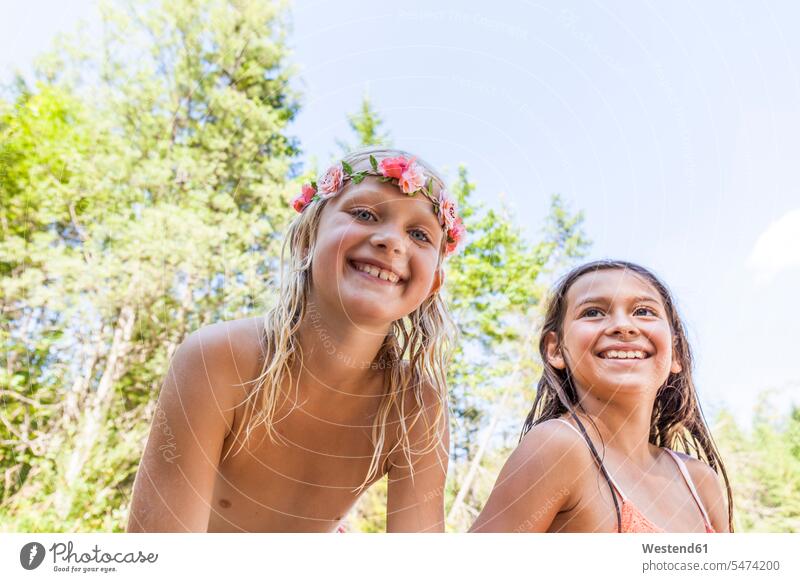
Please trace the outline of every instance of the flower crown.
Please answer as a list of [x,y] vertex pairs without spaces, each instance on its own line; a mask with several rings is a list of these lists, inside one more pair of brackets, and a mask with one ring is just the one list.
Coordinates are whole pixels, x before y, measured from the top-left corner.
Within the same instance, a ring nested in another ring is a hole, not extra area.
[[330,167],[318,180],[302,186],[301,194],[292,201],[293,208],[300,213],[311,203],[318,200],[332,198],[340,192],[348,179],[358,185],[368,176],[378,177],[380,182],[391,182],[398,186],[402,191],[410,196],[420,193],[431,201],[436,215],[447,236],[446,256],[452,254],[465,237],[466,231],[461,218],[458,216],[456,200],[450,196],[444,188],[440,189],[438,197],[433,195],[433,177],[425,177],[422,167],[413,160],[401,156],[382,159],[379,163],[374,156],[370,154],[369,159],[371,169],[355,172],[347,162],[343,161]]

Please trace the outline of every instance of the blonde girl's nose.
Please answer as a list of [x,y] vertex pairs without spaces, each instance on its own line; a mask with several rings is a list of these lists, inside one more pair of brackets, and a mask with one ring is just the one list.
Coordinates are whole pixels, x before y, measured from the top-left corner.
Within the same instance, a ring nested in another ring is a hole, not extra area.
[[377,230],[372,236],[370,240],[373,246],[374,246],[395,255],[405,254],[409,242],[408,237],[405,232],[401,232],[394,228],[387,225]]

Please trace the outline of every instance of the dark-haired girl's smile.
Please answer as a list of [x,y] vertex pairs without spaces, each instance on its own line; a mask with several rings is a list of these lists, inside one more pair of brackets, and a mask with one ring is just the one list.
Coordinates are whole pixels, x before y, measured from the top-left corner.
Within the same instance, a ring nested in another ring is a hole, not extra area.
[[585,275],[576,281],[567,294],[567,306],[564,324],[564,335],[561,348],[576,384],[589,392],[653,391],[663,384],[673,367],[679,365],[673,358],[673,336],[663,303],[658,298],[658,293],[649,282],[633,273],[622,270],[605,270]]

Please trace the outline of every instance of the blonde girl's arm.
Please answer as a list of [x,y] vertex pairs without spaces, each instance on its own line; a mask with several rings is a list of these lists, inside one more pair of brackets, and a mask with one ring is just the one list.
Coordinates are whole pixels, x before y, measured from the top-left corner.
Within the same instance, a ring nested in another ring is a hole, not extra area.
[[[399,448],[389,457],[387,514],[387,532],[444,532],[444,491],[449,455],[449,421],[445,409],[443,414],[436,425],[436,412],[440,404],[431,387],[423,392],[424,417],[434,428],[432,433],[427,431],[425,421],[422,416],[410,431],[409,438],[413,448],[422,453],[410,455],[411,464]],[[431,437],[435,440],[435,446],[425,446],[431,444]]]
[[577,468],[583,457],[579,438],[570,428],[557,421],[548,421],[533,427],[525,436],[504,465],[485,505],[469,532],[547,532],[558,512],[564,508],[574,505],[577,494],[572,477],[577,474]]
[[218,381],[221,375],[218,355],[228,339],[214,325],[192,333],[181,345],[173,356],[157,405],[150,433],[134,485],[127,532],[207,532],[214,485],[223,442],[232,425],[234,403],[230,401],[232,392],[221,389],[225,384]]

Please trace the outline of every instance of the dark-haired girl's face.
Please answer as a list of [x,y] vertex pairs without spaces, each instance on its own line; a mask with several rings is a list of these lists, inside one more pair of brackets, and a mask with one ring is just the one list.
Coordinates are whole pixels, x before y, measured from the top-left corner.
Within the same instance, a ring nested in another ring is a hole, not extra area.
[[578,278],[567,291],[560,346],[553,332],[546,338],[548,361],[555,367],[561,369],[568,367],[579,390],[593,393],[599,397],[608,396],[618,391],[629,393],[640,392],[655,392],[664,383],[671,372],[678,373],[681,368],[675,354],[672,330],[663,300],[656,288],[640,275],[621,269],[610,269],[585,274]]

